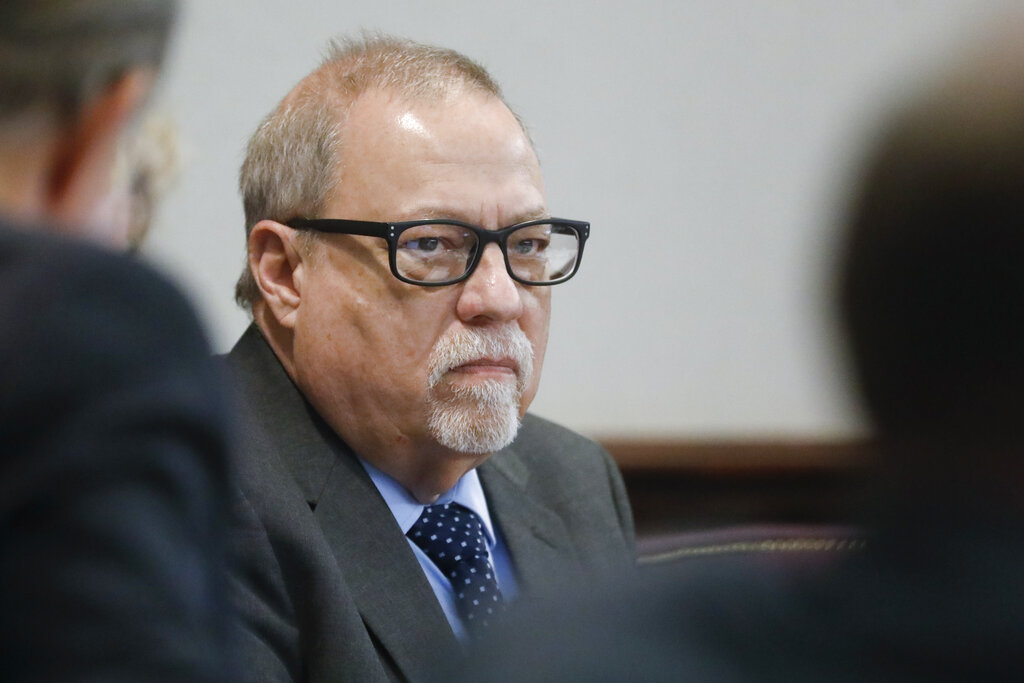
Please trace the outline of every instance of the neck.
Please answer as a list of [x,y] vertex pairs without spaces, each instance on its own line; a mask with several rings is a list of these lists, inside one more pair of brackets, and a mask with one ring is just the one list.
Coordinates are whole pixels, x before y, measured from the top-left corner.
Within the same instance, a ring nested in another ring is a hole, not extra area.
[[252,314],[254,323],[260,331],[263,337],[281,363],[292,382],[297,386],[293,350],[294,335],[290,330],[280,325],[274,317],[264,301],[260,300],[252,304]]
[[374,458],[379,453],[369,454],[363,450],[356,450],[363,458],[396,480],[421,504],[432,504],[442,495],[453,488],[463,476],[486,460],[490,455],[454,453],[438,447],[441,452],[412,454],[403,458],[396,458],[394,453],[388,453],[386,458]]

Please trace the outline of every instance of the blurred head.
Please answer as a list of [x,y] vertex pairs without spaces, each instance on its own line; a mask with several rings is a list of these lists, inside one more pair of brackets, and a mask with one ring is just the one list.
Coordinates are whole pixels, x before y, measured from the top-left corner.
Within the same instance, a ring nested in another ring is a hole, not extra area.
[[869,159],[850,213],[841,266],[841,310],[864,399],[883,437],[915,440],[935,438],[1019,442],[1024,424],[1024,51],[1020,33],[987,42],[984,50],[961,62],[891,118]]
[[[238,286],[239,301],[252,305],[254,317],[296,383],[324,419],[360,454],[413,490],[426,491],[414,482],[456,461],[461,472],[511,441],[537,388],[547,337],[551,288],[518,284],[510,278],[498,245],[487,245],[477,270],[464,282],[435,288],[399,281],[389,270],[387,242],[381,238],[297,231],[284,224],[294,218],[334,218],[380,222],[432,218],[456,219],[491,230],[548,215],[539,167],[531,142],[484,69],[451,51],[385,38],[336,45],[326,63],[295,88],[253,136],[241,174],[247,220],[249,268]],[[423,494],[426,499],[455,482],[449,480]]]
[[71,231],[104,231],[97,218],[110,184],[119,139],[148,92],[155,73],[161,62],[177,4],[172,0],[6,0],[0,7],[0,171],[3,175],[5,191],[0,200],[0,207],[6,214],[54,222]]

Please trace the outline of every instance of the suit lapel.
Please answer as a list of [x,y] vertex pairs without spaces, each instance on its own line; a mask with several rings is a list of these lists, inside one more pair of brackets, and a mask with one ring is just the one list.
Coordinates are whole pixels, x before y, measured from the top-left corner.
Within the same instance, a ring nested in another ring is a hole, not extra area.
[[263,423],[272,446],[300,487],[333,554],[362,619],[405,677],[414,680],[437,668],[438,659],[459,646],[430,585],[391,512],[362,466],[344,443],[306,402],[256,328],[251,327],[231,352],[230,361],[242,370],[239,377],[249,385],[247,391],[253,408]]
[[236,379],[244,386],[247,405],[262,426],[268,449],[284,464],[312,507],[327,477],[334,466],[336,458],[328,440],[329,429],[309,406],[255,326],[251,324],[228,356],[229,363],[236,371]]
[[316,510],[316,515],[366,624],[408,678],[416,679],[435,669],[445,655],[456,651],[458,644],[431,587],[392,514],[363,468],[353,456],[340,455],[337,467],[329,478]]
[[521,588],[530,591],[551,584],[553,572],[569,570],[583,566],[575,553],[570,533],[561,518],[549,508],[527,494],[528,467],[512,445],[495,454],[477,469],[486,493],[491,516],[495,519],[509,550]]

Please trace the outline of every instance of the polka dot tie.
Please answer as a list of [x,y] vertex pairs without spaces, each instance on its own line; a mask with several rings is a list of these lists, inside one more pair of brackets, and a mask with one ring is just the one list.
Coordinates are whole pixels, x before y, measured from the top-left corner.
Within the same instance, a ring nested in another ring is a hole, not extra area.
[[490,561],[482,522],[474,512],[456,503],[426,506],[419,520],[407,532],[408,537],[421,548],[449,580],[454,590],[456,606],[460,616],[468,631],[480,631],[488,626],[494,616],[505,608]]

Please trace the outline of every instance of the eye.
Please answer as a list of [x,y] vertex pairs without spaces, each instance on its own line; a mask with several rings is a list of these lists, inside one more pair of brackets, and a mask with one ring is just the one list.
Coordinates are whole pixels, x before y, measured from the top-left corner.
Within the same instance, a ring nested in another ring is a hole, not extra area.
[[407,253],[422,256],[441,254],[447,252],[465,250],[472,239],[472,234],[461,227],[447,224],[427,224],[409,228],[402,233],[398,242],[398,248]]
[[471,258],[476,244],[474,233],[461,226],[444,223],[428,223],[409,227],[400,234],[394,255],[396,272],[402,277],[415,282],[442,282],[455,279],[464,273]]
[[531,253],[534,249],[535,241],[530,239],[520,241],[513,247],[516,252],[520,254],[526,254]]
[[441,240],[437,237],[425,237],[414,239],[403,242],[401,246],[403,249],[414,250],[424,252],[432,252],[437,250],[441,245]]
[[517,239],[509,242],[509,248],[514,254],[524,256],[540,254],[546,250],[549,244],[549,238],[545,236],[535,235],[530,236],[525,236],[521,239]]

